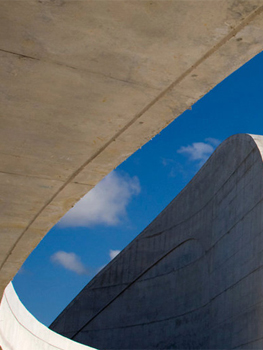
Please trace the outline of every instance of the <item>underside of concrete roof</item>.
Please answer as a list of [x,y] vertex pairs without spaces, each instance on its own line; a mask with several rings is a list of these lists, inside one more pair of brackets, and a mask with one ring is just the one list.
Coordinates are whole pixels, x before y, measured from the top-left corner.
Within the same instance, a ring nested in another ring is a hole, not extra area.
[[0,4],[1,115],[0,122],[0,287],[1,293],[30,253],[49,230],[73,205],[106,175],[220,82],[263,49],[263,1],[253,0],[228,0],[128,1],[28,0],[18,1],[2,0]]

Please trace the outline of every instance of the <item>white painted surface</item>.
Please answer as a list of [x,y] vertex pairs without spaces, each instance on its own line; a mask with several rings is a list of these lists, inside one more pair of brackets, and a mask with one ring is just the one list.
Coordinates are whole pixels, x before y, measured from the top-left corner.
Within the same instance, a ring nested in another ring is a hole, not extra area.
[[55,349],[64,350],[84,350],[95,349],[88,346],[82,345],[76,342],[70,340],[50,330],[34,318],[23,305],[19,299],[15,291],[11,282],[10,282],[6,288],[0,305],[0,344],[3,350],[51,350]]

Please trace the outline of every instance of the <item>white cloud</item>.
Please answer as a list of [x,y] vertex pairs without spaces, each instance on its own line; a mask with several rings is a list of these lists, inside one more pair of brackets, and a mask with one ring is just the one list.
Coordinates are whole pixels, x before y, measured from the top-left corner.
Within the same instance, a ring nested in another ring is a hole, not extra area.
[[217,139],[213,138],[206,138],[205,141],[211,144],[216,147],[221,143],[221,141]]
[[187,146],[183,146],[176,152],[189,156],[190,160],[203,160],[207,158],[213,151],[214,149],[212,145],[202,142],[197,142]]
[[110,226],[117,225],[126,214],[126,208],[132,197],[140,193],[140,185],[139,180],[136,176],[132,177],[128,175],[120,175],[115,170],[106,177],[74,206],[62,219],[59,224],[62,226],[79,226],[86,227],[98,224],[102,224]]
[[161,162],[164,167],[165,165],[165,167],[174,163],[175,162],[174,159],[162,158]]
[[207,142],[195,142],[190,145],[186,146],[182,146],[177,152],[177,153],[186,155],[191,161],[200,161],[201,164],[204,163],[215,149],[215,148],[220,142],[219,140],[212,138],[207,138],[205,141]]
[[110,248],[109,255],[111,259],[111,260],[115,258],[120,252],[120,250],[111,250]]
[[87,274],[88,274],[88,270],[83,264],[78,256],[74,253],[68,253],[64,251],[59,251],[55,253],[50,257],[50,258],[52,262],[57,264],[60,265],[66,269],[74,272],[80,275]]

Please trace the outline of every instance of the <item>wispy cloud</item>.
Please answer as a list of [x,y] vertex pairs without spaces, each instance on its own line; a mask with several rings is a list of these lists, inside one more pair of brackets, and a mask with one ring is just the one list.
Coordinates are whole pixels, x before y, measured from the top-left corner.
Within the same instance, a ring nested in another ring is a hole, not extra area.
[[172,164],[176,162],[174,161],[176,160],[167,158],[162,158],[161,161],[162,165],[166,167],[167,166]]
[[76,273],[80,275],[84,275],[89,273],[88,269],[86,268],[79,257],[79,256],[72,252],[69,253],[64,251],[59,251],[55,253],[50,257],[50,258],[52,262],[61,266],[68,270],[69,270]]
[[203,161],[204,160],[213,152],[214,148],[213,146],[207,143],[201,142],[196,142],[191,145],[186,146],[182,146],[177,152],[180,154],[183,154],[189,157],[190,160],[199,160]]
[[211,144],[216,147],[221,143],[221,141],[217,139],[213,138],[206,138],[205,141]]
[[220,142],[220,141],[216,139],[212,138],[209,138],[205,139],[205,142],[195,142],[190,145],[186,146],[182,146],[181,148],[177,150],[177,153],[182,154],[188,157],[190,161],[199,161],[200,165],[204,163],[215,149],[218,144],[219,146]]
[[115,171],[113,171],[106,177],[74,206],[62,219],[59,224],[62,226],[77,226],[88,227],[93,225],[102,224],[112,226],[119,224],[126,215],[126,209],[132,197],[139,194],[141,190],[139,180],[136,176],[132,177],[126,174],[120,174]]
[[115,258],[120,252],[120,250],[111,250],[110,248],[109,255],[111,259],[111,260]]

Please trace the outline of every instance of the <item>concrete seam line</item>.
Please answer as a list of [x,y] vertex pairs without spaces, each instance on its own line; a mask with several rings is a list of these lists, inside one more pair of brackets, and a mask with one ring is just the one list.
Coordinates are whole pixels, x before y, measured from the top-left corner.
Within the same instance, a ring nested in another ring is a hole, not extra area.
[[134,85],[138,87],[142,87],[147,88],[153,90],[161,90],[153,86],[139,82],[131,81],[115,77],[99,72],[98,72],[83,68],[74,67],[58,61],[54,61],[46,59],[34,57],[32,56],[26,55],[13,51],[6,50],[0,48],[0,52],[2,52],[8,54],[17,56],[20,58],[24,59],[33,60],[45,63],[63,67],[78,71],[83,72],[87,74],[91,74],[107,78],[116,81],[122,82],[129,85]]
[[91,322],[103,311],[111,304],[122,294],[129,288],[153,267],[166,257],[175,250],[185,243],[189,241],[196,241],[198,240],[193,238],[189,238],[178,244],[167,252],[148,267],[144,270],[136,277],[121,291],[114,297],[103,307],[82,326],[75,334],[71,336],[71,340],[72,339],[76,336]]
[[[167,252],[155,262],[152,264],[142,272],[132,281],[120,292],[119,292],[117,296],[116,296],[103,307],[88,321],[87,321],[85,325],[81,327],[79,331],[74,334],[71,338],[72,339],[79,333],[94,319],[103,311],[132,285],[137,281],[154,266],[162,260],[167,256],[173,251],[183,244],[187,242],[192,240],[197,241],[196,239],[192,238],[188,238],[188,239],[178,244]],[[260,266],[241,278],[241,279],[230,286],[223,291],[219,293],[209,300],[209,302],[215,299],[220,295],[229,289],[230,289],[247,277],[251,274],[254,273],[259,270],[262,269],[263,266]],[[245,215],[240,219],[243,220],[245,216],[255,208],[262,200],[258,201],[254,207]],[[210,250],[212,249],[214,245],[218,243],[227,233],[219,239],[209,250],[205,251],[205,254]],[[207,305],[209,303],[207,303],[197,308],[199,309]],[[235,225],[233,225],[232,229]],[[187,266],[190,264],[186,265]]]
[[[220,293],[201,306],[181,314],[163,319],[150,322],[152,324],[162,322],[168,320],[175,319],[179,317],[182,317],[189,314],[193,313],[193,312],[201,309],[209,305],[210,301],[215,299],[223,293],[228,290],[235,286],[239,281],[225,289],[222,293]],[[110,328],[106,328],[100,330],[118,329],[122,329],[128,327],[130,328],[147,324],[148,323],[139,323],[137,324],[120,327]],[[242,315],[243,311],[249,311],[254,305],[258,305],[262,304],[263,300],[263,298],[258,302],[244,309],[242,309],[242,311],[235,316],[237,317],[241,315]],[[243,277],[240,281],[257,271],[260,268],[257,268],[249,273],[249,274]],[[216,325],[219,326],[225,322],[223,321],[219,323]],[[213,326],[215,327],[209,329],[213,330],[217,326]],[[263,337],[261,338],[258,339],[263,339]]]
[[[0,174],[10,175],[14,176],[18,176],[28,178],[32,178],[44,180],[53,181],[64,183],[64,181],[60,179],[51,178],[43,176],[32,175],[28,175],[19,173],[15,173],[6,171],[0,171]],[[85,185],[87,184],[77,183],[81,185]]]
[[99,155],[117,138],[121,135],[132,125],[146,112],[166,94],[174,88],[178,84],[196,68],[227,42],[234,36],[250,22],[260,14],[262,13],[263,9],[263,5],[261,5],[253,12],[249,15],[227,35],[214,46],[203,56],[193,65],[187,70],[177,79],[172,83],[164,90],[154,99],[148,104],[118,132],[108,141],[92,156],[68,178],[55,194],[54,194],[32,219],[17,239],[13,246],[9,251],[7,255],[4,260],[0,266],[0,271],[25,233],[27,231],[37,218],[45,209],[57,196],[84,168],[93,160]]
[[[149,322],[152,324],[162,322],[168,320],[174,319],[175,318],[184,316],[191,313],[195,311],[203,308],[209,304],[209,302],[206,303],[196,308],[183,313],[179,314],[174,317],[174,316]],[[157,277],[167,275],[180,270],[184,268],[189,266],[202,259],[202,256],[200,257],[194,261],[169,273],[160,275]],[[135,324],[121,327],[107,328],[100,328],[101,330],[114,329],[120,329],[128,327],[135,327],[140,325],[144,325],[147,323],[139,323]],[[155,277],[147,279],[141,280],[144,281],[149,280],[154,278]],[[189,240],[187,240],[183,242],[178,245],[181,245]],[[154,266],[157,263],[154,263],[150,268]],[[169,255],[170,251],[169,252],[165,255]],[[177,248],[176,246],[175,248],[171,250],[173,250]],[[194,239],[188,239],[191,240],[196,240]],[[159,259],[162,260],[163,257]],[[129,286],[130,285],[126,286],[129,287]]]
[[[190,238],[186,240],[178,244],[178,245],[167,252],[160,258],[150,266],[147,268],[138,276],[131,282],[116,296],[103,307],[89,320],[70,338],[72,339],[76,336],[91,322],[103,311],[132,285],[137,281],[154,266],[162,260],[172,252],[185,243],[189,241],[197,241],[199,240],[192,238]],[[209,297],[209,301],[198,308],[194,310],[191,310],[183,314],[179,315],[175,317],[168,318],[166,319],[170,319],[178,317],[183,316],[196,310],[198,310],[204,307],[214,300],[219,296],[228,290],[232,288],[245,279],[250,275],[256,273],[254,272],[260,271],[263,267],[262,265],[261,265],[248,273],[239,280],[237,281],[233,284],[229,286],[219,293],[212,298]],[[154,321],[151,323],[156,323],[161,322],[164,320],[160,320],[158,321]],[[133,326],[137,326],[137,324],[135,325],[131,325]],[[191,264],[191,263],[187,265],[185,266],[187,266]],[[201,258],[197,259],[198,260]]]

